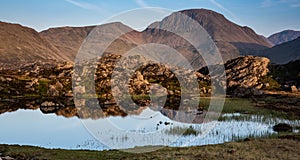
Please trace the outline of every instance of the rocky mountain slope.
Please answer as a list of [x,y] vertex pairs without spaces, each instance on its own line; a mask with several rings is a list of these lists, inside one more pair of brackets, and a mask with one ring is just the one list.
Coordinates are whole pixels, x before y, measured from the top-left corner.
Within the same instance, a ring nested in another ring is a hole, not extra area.
[[[1,23],[1,27],[0,36],[1,34],[0,51],[1,55],[0,62],[4,62],[19,61],[57,59],[57,60],[74,61],[76,55],[82,43],[87,36],[94,28],[94,26],[84,27],[70,27],[52,28],[38,33],[32,29],[18,25],[14,25],[5,23]],[[206,29],[216,44],[222,55],[224,61],[234,58],[240,55],[256,54],[260,50],[265,49],[271,46],[262,36],[258,35],[251,29],[247,27],[241,27],[229,21],[222,15],[213,11],[202,9],[194,9],[177,12],[187,15],[191,17]],[[159,26],[165,26],[169,25],[170,29],[177,27],[183,27],[186,23],[188,19],[178,19],[175,12],[161,21],[150,25],[149,28],[141,32],[135,31],[120,23],[115,23],[107,24],[97,27],[97,29],[100,33],[102,27],[109,25],[111,29],[129,28],[125,30],[130,31],[130,32],[114,41],[114,43],[105,51],[116,54],[123,54],[138,45],[149,43],[158,43],[168,45],[179,51],[188,59],[194,59],[193,55],[195,55],[195,48],[190,45],[187,41],[178,36],[169,32],[164,32],[159,30]],[[200,59],[197,63],[201,63]]]
[[300,31],[288,30],[283,31],[278,33],[276,33],[268,37],[268,39],[273,45],[277,45],[287,42],[291,41],[298,38],[299,36],[300,38]]
[[48,41],[49,43],[53,45],[59,50],[60,54],[66,56],[66,60],[71,61],[73,61],[80,47],[84,40],[88,35],[94,27],[95,26],[90,26],[88,27],[69,27],[51,28],[47,30],[43,31],[39,33],[41,37]]
[[300,37],[296,39],[295,40],[278,45],[266,50],[267,51],[261,52],[263,53],[262,56],[268,57],[271,61],[271,62],[279,64],[285,64],[291,61],[294,61],[300,59]]
[[59,53],[61,52],[54,46],[41,37],[39,33],[34,30],[30,28],[15,24],[0,22],[0,62],[4,63],[33,61],[40,60],[64,60],[67,58],[63,55]]
[[[163,44],[174,48],[189,60],[193,60],[199,57],[194,57],[196,51],[195,48],[199,46],[193,46],[187,41],[174,33],[164,30],[164,28],[168,28],[168,30],[175,31],[184,31],[193,32],[193,25],[185,25],[190,21],[187,17],[190,17],[200,24],[204,28],[215,43],[219,50],[221,54],[224,61],[237,57],[241,55],[256,55],[260,51],[268,48],[272,46],[264,37],[256,34],[253,30],[248,27],[242,27],[238,25],[231,22],[222,15],[213,11],[204,9],[192,9],[190,10],[185,10],[173,13],[162,20],[162,21],[151,24],[147,29],[142,32],[131,32],[127,34],[122,38],[128,40],[132,42],[137,45],[145,44],[150,43],[154,43]],[[198,39],[200,42],[201,37],[191,37]],[[203,59],[196,62],[199,63],[203,63]],[[188,15],[185,17],[179,15],[181,14]],[[193,34],[198,36],[198,33]]]
[[[222,15],[213,11],[204,9],[193,9],[189,10],[178,11],[183,14],[184,14],[198,22],[209,34],[217,46],[222,55],[224,61],[237,57],[241,55],[257,54],[258,51],[271,47],[271,45],[261,36],[256,34],[251,28],[247,27],[243,27],[233,23],[227,19]],[[187,23],[188,19],[184,18],[178,18],[178,14],[174,13],[164,19],[161,22],[157,22],[149,26],[159,28],[161,26],[167,26],[171,29],[174,28],[183,27],[187,30],[189,30],[188,26],[183,25]],[[162,41],[175,41],[171,43],[176,43],[176,40],[168,39],[168,36],[161,34],[155,34],[153,39],[160,42],[158,37],[167,37]],[[145,32],[149,34],[153,31],[149,30]],[[183,45],[179,43],[177,46]]]

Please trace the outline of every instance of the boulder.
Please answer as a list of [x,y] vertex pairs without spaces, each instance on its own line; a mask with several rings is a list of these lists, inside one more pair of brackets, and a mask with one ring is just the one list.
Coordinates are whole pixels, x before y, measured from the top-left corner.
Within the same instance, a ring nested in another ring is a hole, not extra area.
[[64,106],[61,106],[60,104],[49,101],[46,101],[42,103],[40,109],[43,113],[54,113],[59,110],[59,109]]
[[298,90],[296,86],[294,85],[292,86],[291,87],[291,91],[294,92],[298,92]]
[[84,94],[86,91],[84,86],[75,86],[74,89],[74,93],[79,94]]
[[47,95],[52,97],[56,97],[59,96],[59,92],[54,85],[50,85],[48,90],[47,91]]

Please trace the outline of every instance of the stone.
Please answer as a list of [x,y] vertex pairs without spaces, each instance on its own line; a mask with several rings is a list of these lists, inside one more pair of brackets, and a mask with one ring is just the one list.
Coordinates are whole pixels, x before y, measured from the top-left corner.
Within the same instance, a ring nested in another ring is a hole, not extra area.
[[2,159],[3,160],[13,160],[15,159],[9,156],[4,156],[6,157],[1,157],[0,160]]
[[50,101],[51,102],[48,101],[46,101],[42,103],[41,106],[41,107],[45,107],[56,106],[56,104],[55,103]]
[[79,94],[84,94],[86,91],[84,86],[75,86],[74,89],[74,93]]
[[54,85],[50,85],[48,91],[47,89],[47,94],[52,97],[56,97],[59,96],[60,93],[59,92]]
[[144,80],[144,78],[140,71],[138,71],[136,72],[137,80],[142,81]]
[[3,82],[7,80],[5,78],[1,76],[0,78],[0,82],[1,80]]
[[8,82],[12,81],[12,78],[6,78],[6,81],[10,81]]
[[59,89],[63,89],[63,86],[58,80],[55,85],[55,88],[61,90]]
[[265,87],[269,87],[271,85],[269,83],[265,83],[264,85]]
[[292,86],[291,87],[291,91],[294,92],[298,92],[298,90],[296,86],[294,85]]

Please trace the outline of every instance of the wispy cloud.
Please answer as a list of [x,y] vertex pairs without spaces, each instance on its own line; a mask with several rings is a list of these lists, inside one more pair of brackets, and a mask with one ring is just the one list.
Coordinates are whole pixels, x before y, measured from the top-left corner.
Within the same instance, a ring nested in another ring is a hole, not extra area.
[[221,4],[217,2],[214,0],[210,0],[210,2],[218,7],[226,12],[232,17],[235,19],[237,19],[237,18],[234,13],[233,13]]
[[293,4],[290,6],[295,8],[296,7],[300,7],[300,4]]
[[90,10],[100,11],[101,9],[101,8],[95,5],[89,3],[76,1],[74,0],[65,0],[65,1],[74,5],[83,9]]
[[292,7],[300,7],[300,0],[264,0],[263,2],[262,0],[261,6],[262,8],[266,8],[275,6],[284,4],[289,6]]
[[135,0],[136,3],[141,7],[146,8],[150,6],[143,0]]

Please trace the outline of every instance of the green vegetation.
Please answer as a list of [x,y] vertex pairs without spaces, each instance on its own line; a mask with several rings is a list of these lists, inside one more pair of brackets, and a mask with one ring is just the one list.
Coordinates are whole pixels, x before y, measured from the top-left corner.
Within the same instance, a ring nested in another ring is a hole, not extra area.
[[300,140],[292,140],[298,135],[283,135],[278,138],[264,139],[248,139],[247,141],[233,142],[215,145],[200,146],[194,147],[163,147],[158,150],[154,150],[157,148],[151,147],[154,152],[148,153],[149,152],[141,153],[129,153],[125,151],[138,151],[149,150],[150,146],[146,147],[140,147],[132,149],[124,150],[125,152],[116,150],[104,151],[72,150],[52,149],[46,149],[37,147],[13,145],[0,145],[0,153],[4,156],[10,156],[19,159],[33,159],[40,160],[44,159],[51,160],[73,160],[75,159],[86,160],[125,159],[123,160],[152,159],[208,159],[212,160],[223,159],[284,159],[297,159],[300,155]]
[[47,95],[47,91],[49,86],[51,82],[50,80],[42,79],[44,80],[39,80],[39,84],[37,90],[38,90],[38,94],[42,96],[46,96]]
[[185,127],[175,126],[177,127],[172,127],[168,130],[165,131],[166,134],[171,135],[182,135],[184,136],[193,135],[195,136],[199,134],[199,132],[195,130],[193,126]]
[[281,85],[275,80],[270,76],[265,76],[261,78],[260,81],[262,84],[268,84],[268,86],[264,86],[263,88],[269,90],[277,90],[281,89]]
[[[257,106],[258,102],[254,102],[256,101],[260,101],[260,99],[258,100],[253,100],[242,98],[226,98],[222,109],[222,113],[240,113],[252,115],[263,115],[269,117],[275,117],[287,119],[292,120],[300,118],[296,115],[290,115],[288,111],[284,111],[280,109],[276,110],[271,108],[274,106],[270,106],[270,108],[263,106]],[[283,99],[284,98],[278,98],[270,96],[265,96],[267,97],[261,98],[265,104],[282,103]],[[200,100],[200,106],[204,106],[204,109],[207,110],[210,104],[211,98],[205,97],[201,97]],[[297,98],[287,98],[287,101],[289,101],[289,103],[298,104],[294,101],[297,101]]]

